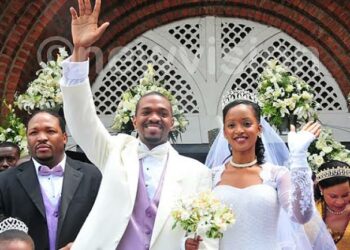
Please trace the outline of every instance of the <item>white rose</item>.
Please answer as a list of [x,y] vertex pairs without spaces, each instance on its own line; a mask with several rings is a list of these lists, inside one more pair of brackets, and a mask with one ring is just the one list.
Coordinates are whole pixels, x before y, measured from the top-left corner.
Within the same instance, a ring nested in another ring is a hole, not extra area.
[[302,92],[301,97],[305,100],[311,100],[313,96],[308,92],[307,91],[303,91],[303,94]]
[[280,89],[276,89],[273,93],[274,98],[275,97],[279,97],[281,94],[281,90]]
[[325,146],[327,147],[324,147],[323,146],[322,151],[326,153],[326,154],[332,152],[333,148],[330,146]]
[[320,156],[319,157],[318,155],[314,157],[314,161],[317,166],[319,166],[323,164],[324,163],[324,159]]
[[181,213],[181,220],[186,220],[190,218],[190,213],[186,212],[188,211],[182,210]]
[[198,224],[197,229],[197,233],[200,235],[205,235],[207,231],[209,231],[211,227],[210,223],[206,220],[201,220]]
[[293,91],[294,89],[293,85],[289,84],[288,84],[286,88],[286,92],[288,92],[289,93]]

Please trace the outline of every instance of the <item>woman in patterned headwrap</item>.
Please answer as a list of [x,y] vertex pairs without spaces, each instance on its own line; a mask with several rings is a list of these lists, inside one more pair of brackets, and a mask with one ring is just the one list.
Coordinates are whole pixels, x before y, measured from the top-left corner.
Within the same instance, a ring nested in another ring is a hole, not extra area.
[[315,196],[317,208],[327,226],[338,249],[341,250],[350,249],[350,226],[349,222],[350,218],[350,166],[344,162],[333,160],[323,164],[320,166],[316,175]]

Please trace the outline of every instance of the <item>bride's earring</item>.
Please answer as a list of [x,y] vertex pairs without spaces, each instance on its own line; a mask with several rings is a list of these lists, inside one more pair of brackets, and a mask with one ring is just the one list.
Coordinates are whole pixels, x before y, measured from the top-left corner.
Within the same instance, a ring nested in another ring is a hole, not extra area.
[[321,185],[317,185],[318,188],[321,196],[323,196],[323,191],[321,187],[319,186]]

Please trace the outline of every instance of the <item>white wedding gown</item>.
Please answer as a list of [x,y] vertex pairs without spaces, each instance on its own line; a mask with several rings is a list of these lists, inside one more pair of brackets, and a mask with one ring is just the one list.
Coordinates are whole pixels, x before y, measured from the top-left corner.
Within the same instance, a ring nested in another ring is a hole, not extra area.
[[227,205],[231,206],[236,217],[236,222],[224,232],[224,236],[220,241],[220,250],[265,250],[288,249],[297,249],[293,240],[283,243],[278,238],[278,220],[281,208],[285,210],[292,221],[300,223],[305,223],[310,219],[313,213],[313,202],[312,181],[309,168],[302,167],[293,169],[289,171],[287,168],[266,163],[261,166],[260,176],[263,183],[242,188],[238,188],[227,185],[220,185],[221,174],[226,166],[223,165],[213,168],[214,184],[215,186],[213,191],[218,198]]

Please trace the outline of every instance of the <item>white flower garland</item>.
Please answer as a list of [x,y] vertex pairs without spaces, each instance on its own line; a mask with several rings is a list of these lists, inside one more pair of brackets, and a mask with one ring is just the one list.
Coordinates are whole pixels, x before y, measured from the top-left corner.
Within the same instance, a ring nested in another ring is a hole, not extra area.
[[136,105],[138,101],[141,97],[147,93],[155,91],[160,93],[167,97],[171,104],[173,109],[174,125],[173,129],[170,134],[170,140],[175,141],[179,135],[185,131],[189,121],[185,118],[183,110],[180,109],[178,103],[176,99],[171,93],[171,92],[162,87],[160,82],[155,80],[155,72],[152,64],[148,64],[148,68],[143,77],[140,81],[139,85],[133,87],[122,94],[121,100],[117,108],[112,128],[117,132],[125,132],[129,133],[134,130],[132,122],[132,118],[135,114],[136,109]]
[[291,115],[295,115],[297,123],[303,123],[311,117],[316,117],[316,110],[317,104],[314,98],[313,92],[310,86],[302,80],[292,75],[282,66],[275,60],[270,60],[262,74],[258,87],[258,94],[259,104],[262,109],[262,113],[272,125],[279,127],[283,122],[284,117]]
[[6,117],[2,122],[2,126],[0,126],[0,142],[7,142],[5,141],[16,143],[14,144],[18,145],[21,151],[21,156],[24,156],[28,154],[27,145],[26,130],[25,126],[21,120],[21,119],[16,116],[15,111],[12,106],[13,105],[7,105],[4,101],[4,105],[8,108],[8,113]]
[[318,139],[313,142],[309,148],[308,153],[308,161],[310,166],[313,170],[317,170],[319,166],[328,161],[333,160],[338,160],[350,164],[350,150],[346,149],[344,145],[334,139],[332,134],[332,130],[328,128],[323,128],[320,135]]
[[49,61],[47,64],[43,62],[40,63],[41,69],[36,72],[38,76],[34,81],[30,82],[27,89],[25,93],[16,96],[15,104],[19,109],[24,110],[30,114],[33,110],[38,109],[52,109],[62,105],[63,100],[62,95],[59,84],[59,81],[62,75],[62,70],[61,63],[68,55],[64,48],[59,48],[59,53],[56,61]]
[[[267,62],[267,66],[262,74],[258,88],[258,95],[259,103],[262,109],[263,116],[266,116],[270,123],[278,128],[282,122],[284,116],[295,115],[298,123],[304,123],[312,118],[317,119],[316,109],[318,105],[314,99],[314,95],[311,87],[301,80],[293,76],[275,60],[271,60]],[[343,145],[334,139],[332,134],[332,130],[328,128],[322,128],[319,138],[312,143],[308,150],[308,161],[311,168],[317,172],[318,167],[324,163],[331,160],[338,160],[350,164],[350,151]],[[350,100],[350,94],[347,99]]]

